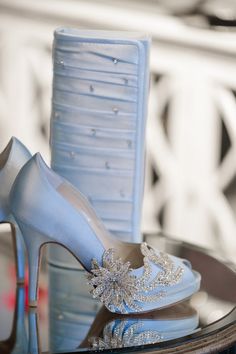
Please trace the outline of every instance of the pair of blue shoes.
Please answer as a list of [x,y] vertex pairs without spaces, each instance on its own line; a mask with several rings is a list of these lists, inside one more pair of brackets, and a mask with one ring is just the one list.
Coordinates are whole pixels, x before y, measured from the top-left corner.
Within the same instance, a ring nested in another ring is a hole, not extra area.
[[17,274],[20,283],[24,278],[24,247],[22,243],[22,235],[27,249],[29,272],[29,306],[37,306],[39,269],[42,247],[49,243],[57,243],[69,250],[88,273],[88,280],[92,287],[92,295],[103,303],[109,311],[124,314],[145,312],[169,306],[188,298],[200,288],[200,274],[192,270],[191,265],[188,261],[155,250],[145,243],[138,244],[120,241],[107,231],[86,197],[82,194],[66,180],[60,176],[47,166],[38,152],[32,157],[26,147],[16,138],[12,138],[5,149],[0,155],[0,207],[1,222],[10,222],[16,236]]

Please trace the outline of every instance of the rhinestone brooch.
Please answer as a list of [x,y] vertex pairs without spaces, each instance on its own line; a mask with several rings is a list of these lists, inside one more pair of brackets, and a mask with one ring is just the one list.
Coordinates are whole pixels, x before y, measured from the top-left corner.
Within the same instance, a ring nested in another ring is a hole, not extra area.
[[[101,266],[96,259],[92,260],[91,272],[88,276],[89,284],[93,286],[92,293],[94,298],[99,298],[102,303],[112,312],[129,313],[129,309],[135,312],[141,312],[142,308],[137,302],[155,302],[167,295],[163,287],[171,286],[179,283],[182,277],[184,271],[182,267],[175,268],[174,263],[168,255],[162,252],[157,253],[149,246],[145,243],[142,243],[140,248],[143,256],[143,274],[139,277],[135,276],[129,262],[124,262],[119,258],[115,258],[115,249],[111,248],[104,252]],[[150,279],[152,275],[152,268],[151,263],[153,263],[161,269],[154,278]],[[146,293],[151,292],[151,294]]]

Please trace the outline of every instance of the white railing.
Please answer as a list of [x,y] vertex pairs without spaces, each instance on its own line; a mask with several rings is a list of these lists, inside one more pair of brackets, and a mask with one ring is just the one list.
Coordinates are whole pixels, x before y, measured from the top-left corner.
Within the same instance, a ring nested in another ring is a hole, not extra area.
[[[37,2],[32,0],[0,0],[0,140],[2,148],[12,134],[16,135],[24,141],[33,152],[39,150],[49,159],[49,149],[48,145],[52,72],[51,49],[54,28],[60,25],[102,29],[131,30],[149,33],[153,38],[151,58],[152,83],[151,87],[149,117],[147,128],[147,170],[144,206],[143,229],[148,232],[162,228],[177,237],[205,246],[217,248],[233,260],[236,253],[235,183],[236,161],[236,105],[234,93],[236,89],[236,50],[235,45],[236,33],[218,32],[188,27],[178,20],[165,16],[159,16],[154,9],[126,2],[125,8],[113,1],[97,1],[41,0]],[[228,139],[222,139],[222,128],[223,124],[228,135]],[[153,182],[153,174],[156,178]]]

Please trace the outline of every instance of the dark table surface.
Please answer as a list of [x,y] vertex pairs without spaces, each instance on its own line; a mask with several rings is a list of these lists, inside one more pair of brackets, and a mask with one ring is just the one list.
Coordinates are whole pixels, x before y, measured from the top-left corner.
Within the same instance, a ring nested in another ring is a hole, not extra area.
[[233,265],[218,259],[206,251],[161,235],[152,235],[146,236],[147,240],[157,248],[190,260],[194,268],[202,274],[202,283],[200,291],[189,300],[166,309],[139,315],[128,316],[111,314],[95,300],[89,294],[84,270],[64,269],[50,264],[42,270],[40,278],[40,298],[38,310],[29,310],[27,304],[27,279],[24,286],[16,287],[14,259],[8,242],[3,243],[9,238],[9,234],[0,235],[0,354],[23,354],[85,352],[84,353],[100,349],[102,352],[125,353],[133,352],[152,353],[207,353],[214,352],[235,353],[236,333],[236,273]]

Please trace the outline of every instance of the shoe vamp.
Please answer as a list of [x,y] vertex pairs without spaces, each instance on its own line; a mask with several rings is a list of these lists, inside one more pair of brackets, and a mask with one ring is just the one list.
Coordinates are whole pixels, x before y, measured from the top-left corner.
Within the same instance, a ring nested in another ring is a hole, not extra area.
[[[151,270],[150,274],[145,279],[145,285],[148,285],[155,281],[157,278],[162,279],[166,279],[169,284],[167,285],[162,284],[161,285],[162,281],[157,282],[157,286],[152,290],[149,291],[150,294],[156,292],[157,290],[160,291],[176,292],[188,287],[195,281],[195,275],[191,268],[182,262],[180,258],[169,255],[173,265],[171,269],[168,267],[163,267],[152,262],[153,261],[148,261]],[[145,272],[144,266],[139,268],[135,269],[131,272],[138,278],[142,277]],[[179,280],[176,282],[176,277],[179,269],[182,269],[182,274]]]

